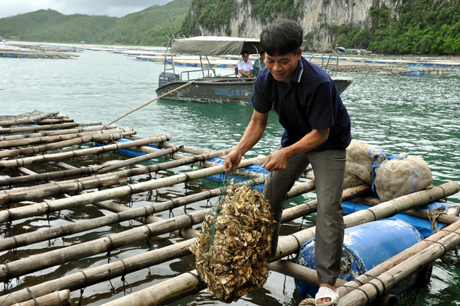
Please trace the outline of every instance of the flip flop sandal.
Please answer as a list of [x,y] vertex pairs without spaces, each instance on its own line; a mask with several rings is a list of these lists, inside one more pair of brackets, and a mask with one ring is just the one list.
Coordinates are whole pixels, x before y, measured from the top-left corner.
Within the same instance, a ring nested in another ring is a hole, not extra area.
[[[316,295],[315,296],[315,305],[328,306],[335,305],[339,304],[338,303],[339,296],[338,293],[331,289],[327,287],[320,287],[320,288]],[[331,301],[320,304],[317,303],[318,299],[322,299],[323,298],[329,298],[332,300]]]

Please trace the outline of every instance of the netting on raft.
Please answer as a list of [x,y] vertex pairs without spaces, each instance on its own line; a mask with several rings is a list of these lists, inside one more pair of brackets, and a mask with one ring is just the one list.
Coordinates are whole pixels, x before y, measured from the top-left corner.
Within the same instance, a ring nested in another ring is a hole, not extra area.
[[260,191],[241,185],[235,185],[232,179],[226,187],[226,194],[220,197],[212,212],[206,216],[196,240],[190,249],[196,258],[196,268],[199,275],[208,286],[207,290],[222,301],[229,303],[234,301],[265,284],[269,274],[268,269],[271,248],[272,234],[276,226],[269,203]]

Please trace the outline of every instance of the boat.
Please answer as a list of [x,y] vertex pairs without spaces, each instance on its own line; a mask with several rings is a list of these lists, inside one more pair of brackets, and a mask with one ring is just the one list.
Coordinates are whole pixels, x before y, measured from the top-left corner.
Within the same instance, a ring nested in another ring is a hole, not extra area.
[[[209,56],[232,55],[241,55],[242,51],[246,50],[251,54],[258,54],[261,49],[259,39],[249,38],[205,36],[196,36],[198,37],[170,39],[165,53],[164,70],[159,76],[159,86],[156,90],[157,95],[161,96],[167,93],[162,99],[181,101],[189,101],[201,103],[212,103],[245,106],[249,105],[249,101],[253,94],[255,78],[240,79],[234,75],[230,76],[218,76],[209,59]],[[176,57],[172,54],[189,54],[199,56],[200,66],[198,69],[183,71],[179,74],[175,72],[174,61]],[[353,79],[348,77],[331,76],[340,94],[352,83]],[[194,81],[190,86],[186,86],[179,90],[168,93],[190,82]],[[197,74],[201,76],[197,78],[192,77]]]

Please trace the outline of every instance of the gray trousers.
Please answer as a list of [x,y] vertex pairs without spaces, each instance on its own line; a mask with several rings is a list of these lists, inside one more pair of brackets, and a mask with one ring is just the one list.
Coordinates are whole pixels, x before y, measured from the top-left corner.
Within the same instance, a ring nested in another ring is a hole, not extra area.
[[318,202],[315,243],[315,257],[319,283],[334,285],[339,274],[344,235],[343,209],[341,205],[346,159],[346,150],[328,150],[320,152],[308,152],[300,154],[289,159],[286,169],[282,171],[274,171],[269,174],[265,184],[264,195],[270,202],[277,224],[277,228],[273,235],[272,246],[272,255],[276,254],[279,233],[281,225],[281,218],[287,193],[305,169],[311,163],[314,172],[317,197]]

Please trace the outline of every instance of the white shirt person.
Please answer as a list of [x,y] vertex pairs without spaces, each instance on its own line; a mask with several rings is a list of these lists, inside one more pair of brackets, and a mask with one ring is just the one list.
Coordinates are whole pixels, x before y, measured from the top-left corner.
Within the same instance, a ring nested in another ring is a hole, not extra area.
[[241,78],[250,78],[252,74],[254,67],[253,69],[253,64],[248,60],[249,56],[249,55],[248,51],[243,51],[242,54],[242,59],[238,62],[237,66],[238,70],[238,77]]

